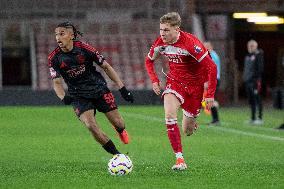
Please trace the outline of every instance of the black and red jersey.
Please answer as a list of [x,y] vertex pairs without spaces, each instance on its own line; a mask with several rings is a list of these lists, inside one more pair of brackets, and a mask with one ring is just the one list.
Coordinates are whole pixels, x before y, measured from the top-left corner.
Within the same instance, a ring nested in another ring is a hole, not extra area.
[[63,78],[68,87],[68,91],[70,95],[87,98],[95,98],[99,97],[107,91],[109,91],[106,81],[102,75],[96,69],[96,65],[102,65],[105,58],[93,47],[87,44],[80,41],[73,41],[73,49],[69,52],[63,52],[58,46],[54,51],[50,53],[48,57],[48,61],[51,79],[62,77]]

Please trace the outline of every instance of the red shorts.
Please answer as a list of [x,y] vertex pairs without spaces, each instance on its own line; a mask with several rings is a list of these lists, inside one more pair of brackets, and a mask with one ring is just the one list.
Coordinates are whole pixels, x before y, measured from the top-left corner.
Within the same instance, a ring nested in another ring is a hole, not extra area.
[[188,117],[196,117],[200,114],[201,104],[203,97],[204,86],[191,86],[183,84],[177,82],[172,80],[168,80],[166,84],[165,90],[162,95],[162,97],[166,94],[170,93],[175,95],[180,102],[183,110],[183,114]]

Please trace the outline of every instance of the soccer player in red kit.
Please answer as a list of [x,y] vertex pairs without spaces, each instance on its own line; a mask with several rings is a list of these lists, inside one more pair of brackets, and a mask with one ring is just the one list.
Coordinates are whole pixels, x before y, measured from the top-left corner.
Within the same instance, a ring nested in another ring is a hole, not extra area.
[[[189,33],[180,30],[181,20],[180,15],[174,11],[165,15],[160,18],[160,35],[153,44],[145,60],[145,65],[148,73],[153,85],[153,91],[159,96],[161,92],[161,84],[157,76],[154,66],[154,61],[161,55],[168,57],[169,67],[169,71],[166,75],[167,80],[164,92],[162,94],[164,102],[165,119],[169,141],[176,156],[176,164],[171,168],[174,170],[183,170],[187,168],[183,155],[180,132],[177,121],[177,113],[179,108],[181,107],[183,111],[182,130],[188,136],[192,135],[194,131],[197,127],[196,118],[200,113],[201,103],[204,99],[209,110],[214,101],[214,93],[216,89],[217,77],[217,69],[208,52],[201,42],[196,37]],[[203,98],[204,83],[208,81],[208,90],[206,96]]]

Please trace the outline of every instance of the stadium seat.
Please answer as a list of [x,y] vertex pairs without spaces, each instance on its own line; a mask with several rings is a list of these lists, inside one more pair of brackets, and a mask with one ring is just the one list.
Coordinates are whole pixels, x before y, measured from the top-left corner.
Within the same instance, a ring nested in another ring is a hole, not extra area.
[[[152,43],[156,36],[144,34],[140,33],[145,29],[143,24],[138,25],[138,28],[130,28],[130,30],[137,30],[138,34],[125,34],[120,31],[119,23],[110,23],[106,26],[110,28],[101,28],[101,24],[95,23],[90,23],[84,28],[89,31],[87,33],[81,40],[84,41],[95,47],[106,59],[114,68],[129,89],[152,89],[152,85],[145,71],[144,62],[145,57],[147,54]],[[52,31],[56,24],[52,22],[46,23],[44,27],[46,31],[44,32],[36,32],[35,40],[36,44],[38,76],[38,86],[40,90],[47,90],[51,89],[51,82],[49,78],[47,56],[57,45],[53,34],[45,32]],[[112,89],[117,89],[113,82],[109,82],[109,87]],[[105,29],[111,34],[107,35],[103,34]],[[99,5],[102,6],[103,3]],[[113,26],[113,28],[109,27]]]

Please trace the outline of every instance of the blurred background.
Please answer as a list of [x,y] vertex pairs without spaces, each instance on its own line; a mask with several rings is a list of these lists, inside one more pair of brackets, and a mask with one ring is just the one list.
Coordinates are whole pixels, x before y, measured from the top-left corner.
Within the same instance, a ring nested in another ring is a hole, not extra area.
[[[264,53],[265,62],[263,77],[263,96],[267,105],[283,110],[284,102],[284,20],[284,0],[278,0],[149,0],[145,1],[137,0],[37,0],[0,0],[0,105],[53,105],[60,104],[52,89],[51,81],[48,71],[47,55],[56,47],[54,31],[57,24],[67,20],[72,22],[84,35],[81,40],[89,43],[104,55],[118,73],[129,89],[134,91],[137,104],[161,104],[161,100],[152,93],[152,86],[144,66],[144,59],[152,43],[159,34],[159,18],[168,12],[176,11],[182,16],[182,30],[193,33],[203,41],[210,40],[213,44],[215,50],[221,58],[221,86],[217,96],[221,105],[240,105],[246,103],[244,88],[241,77],[243,70],[243,61],[247,51],[246,45],[248,40],[255,39]],[[278,16],[278,22],[271,22],[267,23],[249,20],[247,15],[237,14],[235,13],[260,13],[265,16]],[[165,66],[166,62],[162,60],[156,62],[157,73],[161,73],[161,68]],[[115,86],[109,81],[109,87],[115,92]],[[116,92],[119,104],[124,103]],[[160,74],[160,78],[164,77]]]

